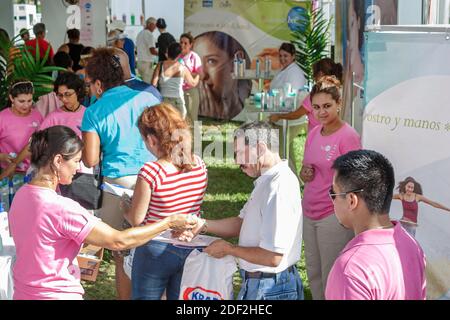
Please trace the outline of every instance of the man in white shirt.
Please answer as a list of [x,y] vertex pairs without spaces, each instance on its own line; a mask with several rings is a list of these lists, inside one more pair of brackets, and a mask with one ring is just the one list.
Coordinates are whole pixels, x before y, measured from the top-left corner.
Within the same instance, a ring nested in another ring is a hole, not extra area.
[[221,258],[228,255],[238,258],[243,281],[238,300],[273,300],[277,299],[288,300],[300,300],[304,299],[302,283],[295,265],[300,260],[302,237],[302,214],[299,182],[296,176],[289,167],[287,161],[281,159],[278,153],[279,137],[277,130],[267,123],[263,122],[253,122],[242,126],[235,132],[235,152],[236,162],[240,164],[241,170],[249,176],[257,179],[254,183],[255,187],[249,199],[241,211],[239,216],[220,220],[202,220],[194,233],[203,232],[213,233],[224,238],[229,238],[239,236],[239,245],[234,245],[224,240],[217,240],[203,251],[216,258]]
[[145,83],[150,83],[152,78],[153,72],[153,64],[158,58],[158,52],[156,48],[156,43],[154,37],[153,32],[156,28],[156,22],[157,20],[153,17],[149,17],[151,18],[147,19],[145,28],[139,33],[137,37],[136,42],[138,61],[137,66],[139,73]]

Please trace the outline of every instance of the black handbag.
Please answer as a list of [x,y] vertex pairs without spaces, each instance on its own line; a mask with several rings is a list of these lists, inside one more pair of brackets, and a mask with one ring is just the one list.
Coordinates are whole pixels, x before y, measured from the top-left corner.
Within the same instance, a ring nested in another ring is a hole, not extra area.
[[103,182],[103,177],[100,170],[97,174],[83,173],[76,173],[70,185],[59,185],[61,195],[68,198],[78,202],[81,206],[88,210],[95,210],[101,208],[102,204],[102,194],[101,186]]

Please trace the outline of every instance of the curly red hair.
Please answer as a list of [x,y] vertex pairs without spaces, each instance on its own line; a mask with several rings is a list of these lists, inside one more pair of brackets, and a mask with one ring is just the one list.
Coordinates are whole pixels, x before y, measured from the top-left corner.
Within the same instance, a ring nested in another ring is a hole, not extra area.
[[150,135],[155,136],[159,142],[159,148],[162,153],[161,157],[170,161],[184,172],[192,170],[193,164],[194,163],[192,149],[192,136],[189,125],[183,118],[179,111],[174,107],[167,103],[163,103],[146,109],[141,115],[138,120],[138,127],[142,136],[146,139]]

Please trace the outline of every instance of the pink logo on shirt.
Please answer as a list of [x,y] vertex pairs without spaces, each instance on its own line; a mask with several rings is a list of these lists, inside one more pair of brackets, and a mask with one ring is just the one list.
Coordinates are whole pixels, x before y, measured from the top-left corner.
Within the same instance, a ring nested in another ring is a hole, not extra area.
[[324,146],[321,146],[321,150],[325,152],[326,152],[326,156],[325,156],[327,161],[331,161],[336,154],[338,147],[336,144],[332,146],[328,145]]

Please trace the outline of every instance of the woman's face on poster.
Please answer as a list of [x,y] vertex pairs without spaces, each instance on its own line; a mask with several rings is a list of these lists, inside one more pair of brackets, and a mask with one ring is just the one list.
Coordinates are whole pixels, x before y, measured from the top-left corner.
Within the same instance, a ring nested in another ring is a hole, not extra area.
[[231,82],[234,80],[231,78],[232,68],[232,60],[224,50],[222,50],[213,44],[210,40],[205,37],[196,38],[194,50],[201,58],[203,71],[202,76],[202,80],[210,89],[216,99],[221,99],[223,93],[227,91],[227,89],[231,87]]
[[359,37],[360,19],[357,15],[354,8],[353,1],[350,1],[349,8],[349,21],[348,19],[349,27],[349,46],[354,50],[359,50]]

